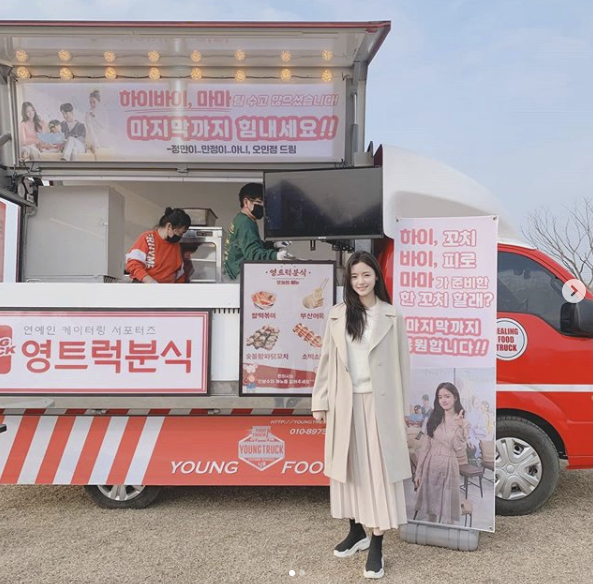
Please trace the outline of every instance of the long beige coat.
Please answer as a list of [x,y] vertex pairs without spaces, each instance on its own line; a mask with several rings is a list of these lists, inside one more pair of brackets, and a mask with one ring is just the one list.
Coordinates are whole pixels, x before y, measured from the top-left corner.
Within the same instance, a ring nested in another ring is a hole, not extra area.
[[[404,389],[407,393],[409,381],[409,351],[403,316],[390,304],[378,300],[377,320],[373,330],[369,352],[371,380],[376,407],[378,430],[389,480],[395,482],[410,478],[411,472],[404,417]],[[344,303],[332,307],[330,312],[312,398],[312,411],[327,411],[325,446],[325,475],[340,482],[346,482],[348,456],[352,418],[352,385],[348,367],[346,336],[346,307]]]

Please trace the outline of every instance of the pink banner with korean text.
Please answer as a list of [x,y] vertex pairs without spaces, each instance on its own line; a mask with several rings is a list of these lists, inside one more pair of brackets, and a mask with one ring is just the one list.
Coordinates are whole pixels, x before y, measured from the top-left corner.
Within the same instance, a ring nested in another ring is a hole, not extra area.
[[405,486],[409,518],[416,520],[494,532],[495,470],[496,353],[497,234],[498,218],[491,216],[483,217],[398,219],[396,223],[394,263],[394,302],[405,316],[411,359],[412,379],[407,402],[406,419],[409,451],[414,479]]
[[343,82],[286,84],[191,81],[177,79],[164,81],[110,81],[57,83],[53,82],[19,82],[17,86],[20,156],[32,160],[183,162],[284,162],[329,162],[343,160],[345,152],[345,91]]
[[0,394],[179,394],[206,395],[208,388],[209,360],[210,316],[208,311],[184,310],[60,310],[23,311],[13,310],[0,311],[0,335],[2,342],[0,357]]
[[241,393],[265,395],[303,395],[311,394],[320,357],[323,336],[329,312],[335,300],[335,262],[299,262],[287,263],[271,262],[258,263],[246,261],[242,267],[241,284],[242,288],[241,301],[242,310],[241,335]]

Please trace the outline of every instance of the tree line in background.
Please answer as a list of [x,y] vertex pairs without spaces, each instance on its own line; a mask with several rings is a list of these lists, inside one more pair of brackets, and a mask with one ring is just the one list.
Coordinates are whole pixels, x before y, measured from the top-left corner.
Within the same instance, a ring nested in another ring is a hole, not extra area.
[[587,286],[589,290],[593,291],[593,199],[585,197],[576,201],[572,206],[566,207],[564,215],[558,215],[548,208],[542,206],[527,216],[527,227],[522,230],[525,237],[538,248],[556,259]]

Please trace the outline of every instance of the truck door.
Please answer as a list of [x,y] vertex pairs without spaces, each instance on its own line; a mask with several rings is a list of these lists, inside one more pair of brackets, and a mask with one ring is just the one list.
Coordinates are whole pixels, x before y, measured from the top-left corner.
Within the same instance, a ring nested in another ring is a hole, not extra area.
[[498,255],[498,319],[507,318],[522,325],[526,335],[526,347],[524,353],[513,359],[498,360],[498,383],[552,385],[593,384],[593,339],[569,336],[561,332],[560,319],[562,305],[566,302],[562,294],[562,287],[567,278],[542,264],[539,257],[529,256],[528,252],[539,255],[535,250],[505,251],[503,247]]

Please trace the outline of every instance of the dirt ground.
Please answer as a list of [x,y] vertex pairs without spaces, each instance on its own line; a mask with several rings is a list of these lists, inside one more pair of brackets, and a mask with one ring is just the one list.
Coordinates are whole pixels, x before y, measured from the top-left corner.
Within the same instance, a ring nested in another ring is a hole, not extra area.
[[[188,583],[292,583],[299,584],[363,582],[364,552],[343,560],[332,556],[333,546],[343,537],[348,525],[330,518],[328,488],[212,487],[164,489],[159,499],[147,510],[106,511],[95,506],[80,487],[37,486],[1,486],[0,491],[0,583],[111,583],[117,584]],[[563,472],[553,499],[535,515],[513,518],[497,517],[496,534],[481,534],[479,549],[474,552],[461,552],[403,543],[395,531],[385,535],[386,582],[436,584],[469,582],[517,584],[534,582],[585,583],[593,582],[593,471]]]

